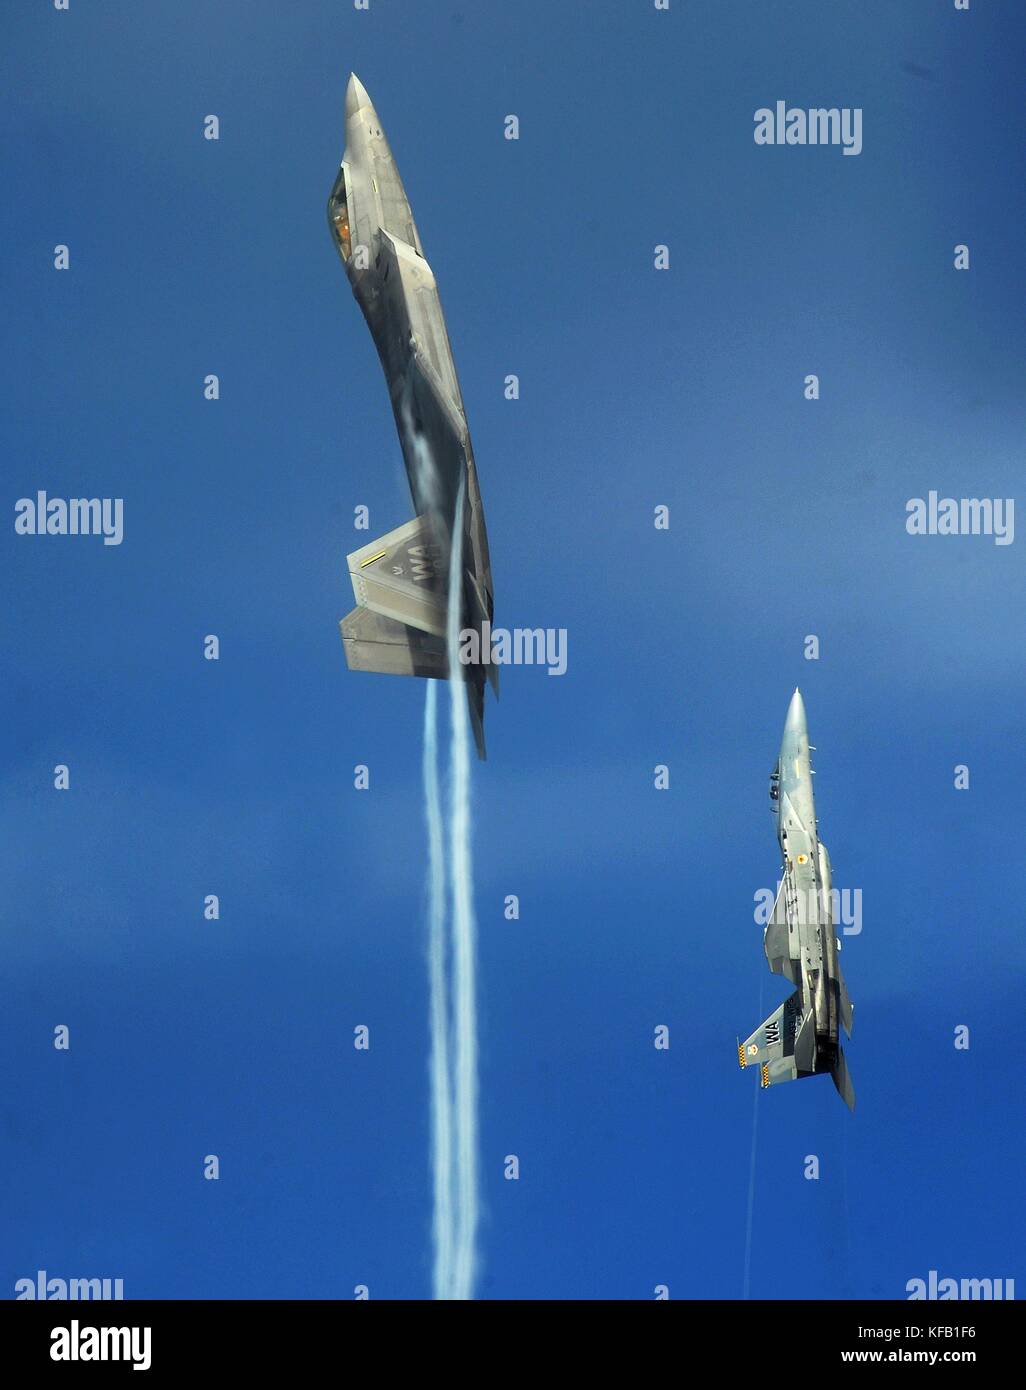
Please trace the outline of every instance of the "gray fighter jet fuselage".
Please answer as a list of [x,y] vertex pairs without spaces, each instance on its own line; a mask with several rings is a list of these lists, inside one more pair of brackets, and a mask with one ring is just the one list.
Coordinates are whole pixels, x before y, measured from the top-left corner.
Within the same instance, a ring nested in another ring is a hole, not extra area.
[[759,1066],[762,1087],[828,1071],[847,1106],[853,1110],[856,1099],[839,1039],[839,1025],[850,1038],[854,1013],[840,968],[830,861],[826,847],[818,836],[806,715],[800,691],[795,690],[787,715],[778,763],[771,777],[770,794],[777,816],[777,832],[783,862],[781,883],[764,936],[764,947],[770,970],[795,984],[795,992],[737,1049],[740,1067]]
[[377,349],[388,386],[413,501],[416,518],[347,556],[357,607],[340,623],[349,668],[465,680],[478,753],[484,757],[483,712],[485,675],[497,690],[497,668],[491,663],[450,670],[447,649],[451,558],[459,553],[457,630],[492,622],[493,591],[484,515],[464,407],[434,276],[424,254],[406,194],[377,113],[358,77],[350,76],[345,105],[346,150],[328,201],[328,226]]

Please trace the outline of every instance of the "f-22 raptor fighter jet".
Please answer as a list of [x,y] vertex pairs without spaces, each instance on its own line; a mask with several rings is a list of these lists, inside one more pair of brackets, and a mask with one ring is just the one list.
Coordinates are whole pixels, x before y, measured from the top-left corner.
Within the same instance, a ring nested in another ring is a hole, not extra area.
[[[484,758],[483,708],[486,675],[498,694],[497,665],[448,667],[449,593],[457,595],[456,632],[493,620],[493,592],[485,522],[465,412],[434,276],[426,260],[400,176],[374,106],[354,73],[345,94],[345,153],[328,201],[328,226],[374,341],[386,376],[416,517],[346,557],[357,605],[340,624],[349,669],[466,680],[471,721],[479,755]],[[451,558],[458,553],[460,571],[450,586]]]
[[762,1087],[829,1071],[843,1100],[854,1111],[855,1095],[839,1040],[839,1025],[851,1037],[853,1012],[838,961],[840,943],[835,934],[830,858],[817,832],[806,715],[801,693],[796,688],[789,707],[777,766],[771,776],[770,797],[777,814],[778,838],[783,858],[782,879],[764,937],[765,952],[771,972],[784,976],[796,986],[794,993],[737,1049],[740,1067],[759,1066]]

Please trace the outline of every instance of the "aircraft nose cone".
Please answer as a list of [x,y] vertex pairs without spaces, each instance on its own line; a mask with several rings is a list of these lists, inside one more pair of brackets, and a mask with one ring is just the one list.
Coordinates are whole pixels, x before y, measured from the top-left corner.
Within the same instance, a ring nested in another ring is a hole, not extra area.
[[796,688],[793,695],[788,710],[784,731],[795,734],[807,734],[807,727],[806,712],[800,691]]
[[345,103],[345,113],[347,118],[352,116],[363,107],[370,107],[372,104],[366,90],[355,73],[352,73],[347,87]]

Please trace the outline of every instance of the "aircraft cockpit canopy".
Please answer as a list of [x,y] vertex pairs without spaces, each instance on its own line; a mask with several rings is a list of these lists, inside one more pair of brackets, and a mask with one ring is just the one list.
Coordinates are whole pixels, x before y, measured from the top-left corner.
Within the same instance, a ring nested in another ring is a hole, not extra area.
[[343,260],[348,261],[352,254],[350,221],[348,204],[346,176],[344,166],[340,171],[328,203],[328,221],[332,234]]

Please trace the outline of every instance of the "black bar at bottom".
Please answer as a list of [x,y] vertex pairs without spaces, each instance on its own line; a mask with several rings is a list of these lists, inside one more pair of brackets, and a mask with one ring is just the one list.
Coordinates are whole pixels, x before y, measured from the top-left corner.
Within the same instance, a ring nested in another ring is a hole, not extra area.
[[[508,1374],[520,1356],[537,1370],[539,1349],[530,1335],[534,1330],[576,1348],[579,1375],[592,1355],[606,1352],[622,1339],[646,1358],[663,1343],[681,1368],[713,1361],[718,1371],[771,1371],[798,1336],[803,1354],[817,1353],[821,1369],[880,1364],[997,1366],[1017,1362],[1023,1329],[1020,1304],[978,1301],[903,1302],[669,1302],[640,1318],[637,1304],[597,1302],[483,1302],[465,1313],[470,1323],[448,1322],[456,1313],[436,1312],[431,1304],[380,1302],[378,1307],[336,1302],[122,1301],[8,1302],[0,1319],[4,1370],[15,1368],[31,1377],[56,1371],[69,1384],[93,1371],[108,1377],[126,1372],[135,1381],[194,1376],[260,1374],[353,1370],[359,1365],[393,1370],[404,1343],[390,1340],[414,1319],[415,1329],[451,1336],[454,1329],[494,1330],[504,1372]],[[601,1311],[601,1324],[588,1328],[591,1309]],[[405,1344],[412,1356],[433,1344]],[[496,1325],[486,1323],[489,1307],[498,1307]]]

